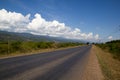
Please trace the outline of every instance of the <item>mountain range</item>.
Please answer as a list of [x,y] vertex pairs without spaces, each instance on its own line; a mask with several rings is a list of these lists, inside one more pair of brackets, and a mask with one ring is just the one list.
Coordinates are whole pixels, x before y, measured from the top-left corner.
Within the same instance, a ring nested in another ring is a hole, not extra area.
[[12,32],[4,31],[0,31],[0,41],[9,41],[7,40],[12,41],[50,41],[63,42],[85,42],[85,41],[73,39],[68,39],[60,37],[55,37],[47,36],[39,35],[35,35],[28,33],[24,33]]

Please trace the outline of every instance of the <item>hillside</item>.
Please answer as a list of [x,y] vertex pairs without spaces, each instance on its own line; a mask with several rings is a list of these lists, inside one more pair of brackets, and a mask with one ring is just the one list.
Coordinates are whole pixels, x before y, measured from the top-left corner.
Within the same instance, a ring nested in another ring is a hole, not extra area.
[[0,41],[9,41],[7,40],[12,41],[50,41],[63,42],[83,42],[85,41],[71,39],[67,39],[59,37],[43,36],[41,35],[35,35],[27,33],[22,33],[10,32],[4,31],[0,31]]

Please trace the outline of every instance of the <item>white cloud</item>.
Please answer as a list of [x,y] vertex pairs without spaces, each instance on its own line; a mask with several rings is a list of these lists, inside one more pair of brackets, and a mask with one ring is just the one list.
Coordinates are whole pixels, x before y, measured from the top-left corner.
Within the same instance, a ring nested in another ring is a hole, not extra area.
[[99,39],[99,35],[97,33],[95,36],[96,41],[97,40]]
[[111,40],[111,39],[114,37],[110,36],[107,38]]
[[0,29],[2,30],[13,31],[18,32],[16,31],[21,32],[22,32],[27,30],[25,26],[28,26],[26,25],[30,22],[29,21],[30,14],[29,14],[25,16],[20,13],[13,12],[9,12],[4,9],[0,10]]
[[4,9],[1,9],[0,12],[0,29],[3,30],[17,32],[26,32],[39,35],[46,35],[58,37],[70,38],[71,39],[76,39],[91,40],[97,40],[99,39],[99,35],[98,34],[94,35],[93,34],[92,32],[88,33],[89,34],[81,32],[82,31],[78,28],[72,28],[68,26],[67,26],[63,23],[58,22],[60,21],[55,20],[51,21],[47,21],[43,18],[42,18],[40,14],[36,13],[33,19],[31,21],[30,18],[30,14],[29,14],[25,16],[20,13],[12,12],[10,12]]

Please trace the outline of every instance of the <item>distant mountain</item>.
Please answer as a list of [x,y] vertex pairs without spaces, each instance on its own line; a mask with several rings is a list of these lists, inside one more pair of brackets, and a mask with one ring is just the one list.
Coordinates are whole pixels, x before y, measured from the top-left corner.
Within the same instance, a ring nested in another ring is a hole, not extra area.
[[69,39],[58,37],[53,37],[47,36],[35,35],[28,33],[24,33],[10,32],[4,31],[0,31],[0,41],[9,41],[7,40],[14,41],[50,41],[63,42],[85,42],[83,41],[71,39]]

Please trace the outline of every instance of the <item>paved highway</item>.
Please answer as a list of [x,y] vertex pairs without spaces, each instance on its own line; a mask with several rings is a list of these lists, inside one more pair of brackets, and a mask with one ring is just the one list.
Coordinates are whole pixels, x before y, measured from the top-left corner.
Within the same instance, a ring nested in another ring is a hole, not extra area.
[[50,52],[47,52],[43,53],[30,55],[24,56],[14,57],[12,58],[0,59],[0,80],[74,80],[73,78],[77,76],[82,76],[82,72],[83,72],[86,65],[87,64],[89,55],[90,55],[89,52],[91,48],[91,46],[81,46],[83,47],[78,47],[67,49]]

